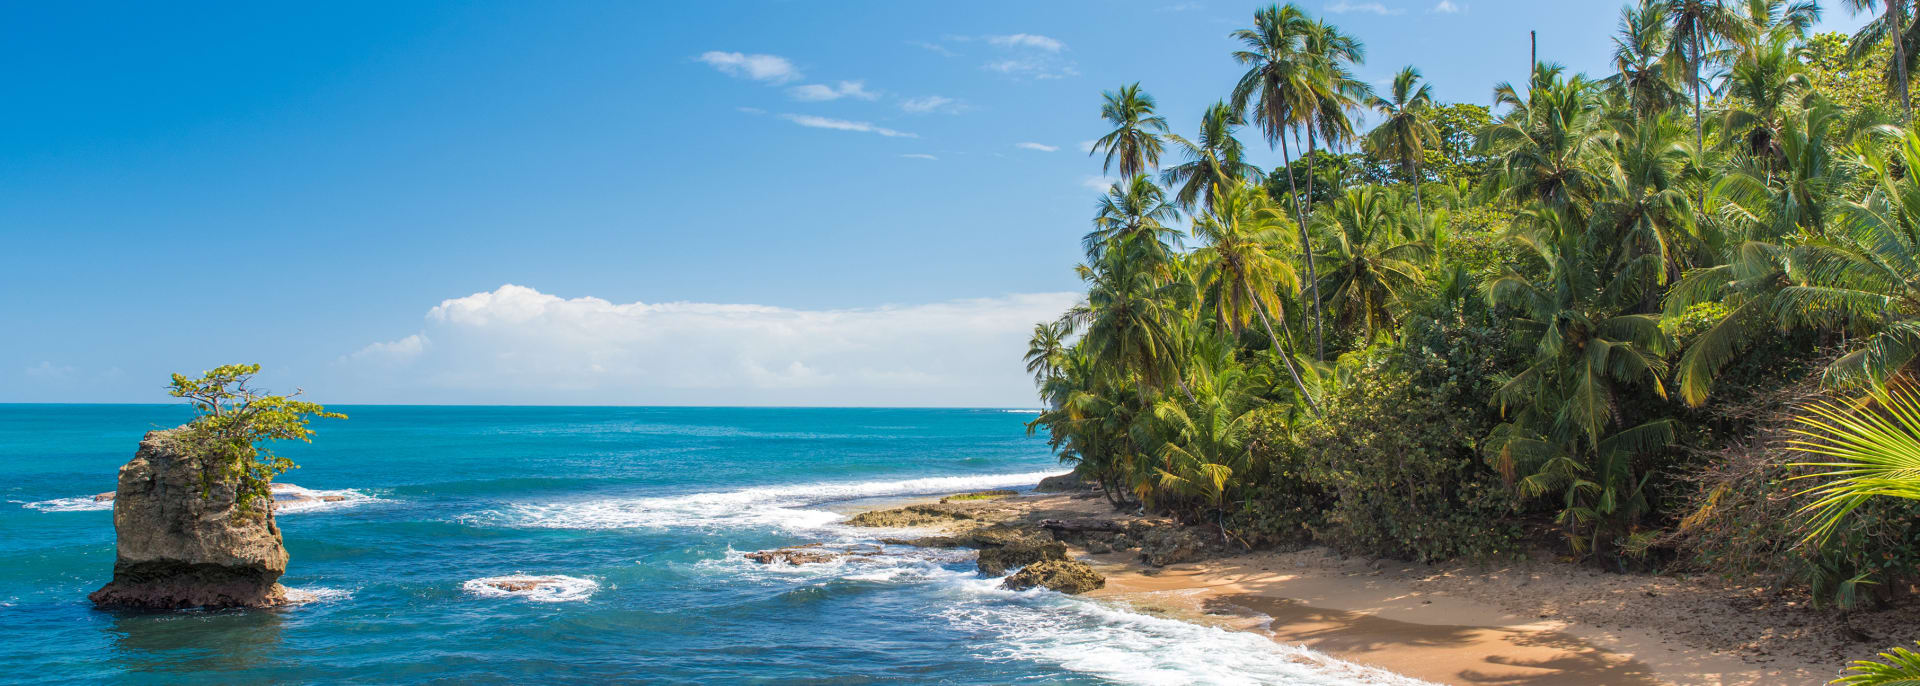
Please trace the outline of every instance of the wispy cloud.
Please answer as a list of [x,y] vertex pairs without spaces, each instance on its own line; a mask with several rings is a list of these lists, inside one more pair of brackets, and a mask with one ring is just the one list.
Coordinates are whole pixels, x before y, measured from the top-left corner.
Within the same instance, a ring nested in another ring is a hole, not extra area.
[[1182,12],[1199,10],[1204,9],[1205,5],[1195,2],[1182,2],[1175,4],[1161,7],[1154,10],[1157,12]]
[[917,134],[905,132],[878,126],[869,122],[845,120],[823,117],[788,113],[779,115],[783,118],[805,127],[847,131],[874,133],[888,137],[918,138]]
[[1027,150],[1046,152],[1054,152],[1060,149],[1056,146],[1033,142],[1017,142],[1014,147]]
[[1466,5],[1453,2],[1450,0],[1440,0],[1428,13],[1440,13],[1449,14],[1464,13],[1467,9]]
[[1331,13],[1340,14],[1359,12],[1371,13],[1385,16],[1402,14],[1404,10],[1386,7],[1382,2],[1358,2],[1351,0],[1339,0],[1326,6],[1326,11]]
[[938,112],[950,114],[957,114],[968,108],[964,103],[956,99],[938,95],[929,95],[921,97],[907,99],[900,102],[900,109],[908,113],[919,114]]
[[786,58],[767,54],[745,54],[738,52],[710,51],[700,55],[697,59],[730,76],[742,77],[778,85],[802,78],[801,72]]
[[1104,193],[1110,190],[1111,186],[1119,181],[1115,178],[1106,176],[1087,176],[1082,179],[1081,185],[1086,188],[1098,192]]
[[761,115],[766,114],[766,111],[760,108],[747,106],[741,106],[736,108],[737,111],[747,114],[756,115]]
[[808,101],[829,101],[847,97],[870,101],[878,98],[879,94],[865,89],[863,81],[840,81],[836,85],[808,84],[789,88],[789,95],[797,100]]
[[1079,147],[1082,152],[1092,153],[1098,140],[1087,140],[1079,143]]
[[1066,47],[1063,43],[1050,37],[1034,34],[1018,33],[1009,35],[986,36],[986,40],[991,44],[1001,47],[1019,47],[1034,48],[1049,52],[1062,52]]
[[938,160],[939,158],[931,154],[919,153],[909,153],[900,155],[900,157],[912,159],[933,160]]
[[912,41],[911,44],[921,48],[948,58],[957,57],[961,54],[939,44],[925,41]]

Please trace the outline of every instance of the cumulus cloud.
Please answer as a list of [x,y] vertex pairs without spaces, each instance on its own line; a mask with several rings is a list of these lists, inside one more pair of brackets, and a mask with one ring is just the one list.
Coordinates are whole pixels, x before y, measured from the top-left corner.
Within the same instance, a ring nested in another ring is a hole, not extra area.
[[995,35],[982,37],[987,43],[999,49],[1002,55],[983,64],[981,68],[1015,77],[1039,80],[1055,79],[1078,75],[1076,64],[1062,55],[1068,48],[1061,41],[1042,35],[1022,33],[1008,35]]
[[1360,12],[1371,13],[1381,15],[1396,15],[1404,12],[1399,9],[1389,8],[1380,2],[1356,2],[1352,0],[1340,0],[1326,6],[1326,11],[1337,14]]
[[789,94],[795,99],[805,101],[828,101],[848,97],[864,100],[875,100],[880,96],[876,93],[866,90],[862,81],[840,81],[836,85],[808,84],[789,88]]
[[697,59],[728,75],[746,78],[778,85],[802,78],[801,72],[786,58],[774,55],[760,54],[745,54],[738,52],[710,51],[701,54]]
[[849,131],[875,133],[883,136],[892,137],[918,138],[917,134],[900,131],[874,125],[869,122],[844,120],[810,115],[790,114],[781,114],[783,118],[805,127]]
[[1027,150],[1046,152],[1058,151],[1059,147],[1035,142],[1017,142],[1014,147]]
[[916,305],[810,310],[744,304],[615,302],[593,297],[565,298],[515,284],[445,301],[426,313],[423,331],[341,357],[347,375],[380,382],[392,393],[381,401],[660,403],[1031,406],[1034,392],[1019,360],[1035,322],[1056,318],[1079,297],[1073,293],[1027,294]]

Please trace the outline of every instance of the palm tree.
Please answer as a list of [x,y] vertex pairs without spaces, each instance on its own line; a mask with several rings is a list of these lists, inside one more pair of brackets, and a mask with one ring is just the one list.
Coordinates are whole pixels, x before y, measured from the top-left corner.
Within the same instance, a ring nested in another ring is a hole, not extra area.
[[1905,116],[1910,120],[1912,108],[1909,91],[1909,74],[1911,56],[1904,47],[1914,36],[1907,35],[1916,29],[1907,19],[1915,6],[1914,0],[1845,0],[1852,12],[1870,11],[1884,6],[1884,13],[1860,29],[1850,41],[1849,57],[1856,62],[1862,60],[1880,43],[1891,41],[1894,52],[1887,76],[1900,98]]
[[[1305,50],[1306,35],[1312,31],[1313,22],[1296,6],[1290,3],[1283,6],[1272,6],[1254,13],[1254,28],[1236,30],[1230,35],[1242,42],[1247,49],[1233,52],[1233,58],[1248,68],[1233,88],[1230,103],[1235,112],[1254,112],[1249,120],[1260,129],[1271,147],[1277,143],[1282,152],[1283,170],[1289,167],[1291,161],[1286,139],[1286,133],[1318,107],[1317,99],[1310,95],[1316,85],[1315,60]],[[1313,263],[1303,202],[1291,173],[1287,173],[1288,188],[1308,272],[1316,342],[1323,341],[1323,327],[1316,269]]]
[[1403,298],[1424,282],[1420,264],[1432,258],[1433,250],[1429,243],[1404,231],[1400,210],[1390,193],[1381,186],[1366,186],[1348,192],[1315,218],[1317,231],[1325,237],[1327,269],[1323,276],[1338,326],[1362,328],[1370,341],[1394,323],[1393,309]]
[[1090,156],[1103,150],[1107,153],[1102,167],[1103,172],[1111,170],[1118,158],[1119,174],[1124,177],[1130,177],[1143,173],[1150,167],[1157,167],[1163,146],[1156,132],[1167,133],[1167,126],[1164,118],[1155,114],[1156,103],[1153,97],[1141,91],[1139,82],[1122,86],[1118,91],[1104,91],[1101,117],[1113,126],[1113,130],[1096,141],[1089,151]]
[[1745,141],[1747,154],[1765,158],[1771,165],[1779,155],[1777,142],[1788,108],[1800,102],[1802,95],[1812,92],[1812,84],[1795,45],[1796,38],[1785,32],[1774,32],[1741,52],[1728,71],[1725,89],[1732,105],[1724,113],[1725,129],[1729,141]]
[[1250,317],[1257,317],[1303,401],[1317,414],[1319,409],[1294,366],[1290,354],[1271,322],[1274,317],[1286,320],[1278,293],[1281,289],[1296,290],[1299,282],[1291,264],[1280,256],[1286,245],[1285,218],[1259,188],[1243,185],[1219,188],[1211,211],[1197,219],[1192,231],[1206,245],[1193,253],[1192,260],[1199,269],[1198,279],[1203,301],[1211,304],[1221,324],[1235,333],[1245,327]]
[[1251,390],[1258,385],[1244,366],[1233,361],[1230,354],[1220,358],[1218,368],[1200,377],[1194,400],[1184,404],[1175,399],[1162,400],[1152,408],[1158,434],[1164,437],[1159,447],[1162,464],[1156,471],[1162,487],[1182,496],[1200,499],[1213,510],[1224,542],[1227,538],[1224,515],[1227,496],[1235,476],[1252,471],[1253,426],[1263,401]]
[[1724,0],[1667,0],[1667,14],[1674,23],[1670,35],[1669,54],[1686,67],[1684,77],[1693,94],[1696,141],[1696,148],[1704,149],[1702,88],[1706,63],[1713,58],[1707,51],[1721,42],[1739,37],[1744,22],[1724,5]]
[[1423,178],[1421,167],[1427,145],[1440,137],[1429,119],[1432,102],[1431,86],[1420,82],[1421,76],[1418,70],[1409,65],[1396,75],[1390,91],[1390,98],[1371,97],[1368,104],[1384,118],[1367,136],[1366,145],[1375,155],[1400,161],[1414,191],[1416,210],[1421,215],[1425,214],[1421,193]]
[[1070,311],[1065,317],[1084,333],[1084,344],[1094,359],[1113,369],[1122,370],[1138,378],[1142,396],[1171,384],[1190,394],[1180,371],[1179,356],[1181,348],[1175,329],[1186,315],[1180,304],[1188,300],[1190,284],[1177,279],[1168,279],[1157,265],[1146,264],[1120,250],[1109,250],[1091,265],[1081,265],[1077,270],[1089,287],[1086,302]]
[[1349,114],[1356,111],[1373,96],[1371,88],[1352,74],[1352,67],[1364,63],[1364,47],[1359,41],[1324,22],[1314,21],[1309,24],[1302,38],[1303,51],[1310,60],[1309,89],[1303,94],[1309,106],[1301,112],[1301,126],[1308,138],[1308,180],[1306,196],[1309,210],[1313,201],[1314,168],[1317,162],[1318,142],[1323,137],[1331,150],[1341,148],[1356,137]]
[[1210,207],[1218,189],[1241,185],[1248,181],[1258,182],[1262,174],[1257,166],[1244,162],[1244,147],[1233,135],[1234,129],[1244,123],[1236,112],[1224,102],[1215,102],[1203,115],[1197,141],[1190,141],[1178,135],[1170,135],[1169,139],[1182,149],[1187,162],[1167,169],[1162,174],[1162,182],[1170,186],[1178,186],[1175,196],[1175,203],[1191,212],[1202,202]]
[[1643,117],[1665,110],[1677,108],[1683,96],[1675,84],[1675,65],[1664,53],[1670,43],[1670,26],[1666,0],[1642,0],[1638,7],[1624,7],[1615,39],[1614,63],[1617,73],[1604,81],[1607,86],[1623,94],[1631,104],[1633,111]]
[[1171,259],[1173,250],[1180,245],[1180,231],[1165,224],[1178,218],[1178,210],[1166,200],[1164,191],[1144,174],[1137,174],[1125,181],[1114,183],[1100,200],[1093,223],[1096,228],[1083,237],[1083,248],[1091,260],[1101,260],[1108,251],[1115,249],[1130,250],[1152,263],[1163,263]]
[[1029,349],[1024,358],[1027,371],[1034,376],[1036,383],[1043,383],[1045,379],[1058,375],[1064,363],[1068,347],[1064,340],[1071,334],[1068,322],[1056,321],[1036,324],[1033,336],[1030,340]]
[[[1612,256],[1604,262],[1612,269],[1623,270],[1642,256],[1655,256],[1659,267],[1657,283],[1664,285],[1679,278],[1694,256],[1707,250],[1694,236],[1694,205],[1682,189],[1681,178],[1691,158],[1683,142],[1684,126],[1673,112],[1663,112],[1650,117],[1618,123],[1607,140],[1612,153],[1603,157],[1606,162],[1603,191],[1596,196],[1590,228],[1598,241],[1594,252]],[[1648,291],[1648,305],[1657,301],[1657,293]]]
[[1543,64],[1537,67],[1525,96],[1507,83],[1496,88],[1496,102],[1512,108],[1498,123],[1483,132],[1478,146],[1490,156],[1490,182],[1482,187],[1503,196],[1504,200],[1523,207],[1536,203],[1583,219],[1587,206],[1605,186],[1593,163],[1604,151],[1608,133],[1602,125],[1602,112],[1594,85],[1579,76],[1563,77],[1561,67]]

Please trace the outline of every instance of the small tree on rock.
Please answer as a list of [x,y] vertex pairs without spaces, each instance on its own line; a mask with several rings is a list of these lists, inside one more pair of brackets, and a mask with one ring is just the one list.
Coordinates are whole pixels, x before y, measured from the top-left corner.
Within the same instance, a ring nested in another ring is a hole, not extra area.
[[251,511],[258,502],[271,502],[271,484],[274,477],[298,465],[268,449],[267,442],[278,440],[310,441],[314,431],[307,426],[312,418],[347,418],[344,414],[326,411],[321,404],[297,400],[300,390],[282,397],[250,386],[251,378],[261,370],[258,364],[220,366],[197,379],[173,373],[169,395],[190,400],[198,415],[188,423],[186,440],[202,458],[204,467],[203,493],[218,483],[232,483],[235,488],[236,508]]

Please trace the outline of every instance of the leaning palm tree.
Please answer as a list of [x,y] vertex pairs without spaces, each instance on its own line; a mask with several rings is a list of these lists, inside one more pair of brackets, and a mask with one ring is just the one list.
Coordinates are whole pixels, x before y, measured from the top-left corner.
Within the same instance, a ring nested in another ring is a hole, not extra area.
[[1317,414],[1319,409],[1303,382],[1282,337],[1276,333],[1272,318],[1286,319],[1279,294],[1280,290],[1298,290],[1298,277],[1290,263],[1281,256],[1288,243],[1284,216],[1258,187],[1242,185],[1217,189],[1212,211],[1197,218],[1192,231],[1206,245],[1193,253],[1192,259],[1199,269],[1198,279],[1203,301],[1211,304],[1219,322],[1230,331],[1241,331],[1252,317],[1258,317],[1276,353],[1304,402]]
[[1910,19],[1916,7],[1916,0],[1845,0],[1845,4],[1856,13],[1884,8],[1883,14],[1860,29],[1850,41],[1849,56],[1856,63],[1863,59],[1881,43],[1891,42],[1894,54],[1886,76],[1899,96],[1906,117],[1910,119],[1912,108],[1909,89],[1909,73],[1914,55],[1909,53],[1905,46],[1913,40],[1916,29]]
[[[1290,3],[1283,6],[1270,6],[1254,14],[1254,28],[1236,30],[1230,36],[1242,42],[1246,49],[1233,52],[1234,60],[1248,68],[1233,88],[1230,103],[1235,112],[1252,112],[1248,120],[1260,129],[1271,147],[1277,144],[1282,153],[1281,172],[1287,177],[1289,198],[1300,234],[1311,289],[1318,276],[1312,258],[1303,201],[1290,171],[1291,161],[1286,138],[1287,133],[1317,108],[1318,100],[1310,94],[1316,87],[1316,63],[1312,55],[1306,52],[1306,37],[1315,23],[1296,6]],[[1323,341],[1323,328],[1319,294],[1314,290],[1311,301],[1316,341]]]
[[1178,135],[1169,135],[1168,139],[1181,149],[1187,161],[1164,171],[1161,180],[1170,187],[1178,186],[1174,202],[1191,212],[1201,203],[1211,206],[1217,190],[1260,180],[1261,172],[1257,166],[1244,162],[1244,147],[1233,135],[1235,129],[1244,123],[1239,114],[1224,102],[1216,102],[1203,114],[1198,139],[1191,141]]
[[1674,23],[1670,35],[1669,54],[1686,67],[1683,76],[1693,95],[1696,148],[1704,149],[1702,90],[1706,65],[1714,58],[1709,51],[1723,42],[1741,37],[1744,24],[1741,18],[1724,4],[1725,0],[1667,0],[1667,14]]
[[1418,70],[1409,65],[1395,76],[1388,99],[1373,95],[1368,104],[1384,118],[1366,137],[1366,147],[1376,156],[1398,160],[1414,190],[1416,210],[1420,215],[1425,215],[1421,192],[1423,178],[1421,163],[1428,145],[1437,141],[1439,135],[1431,122],[1432,93],[1430,84],[1420,83],[1421,76]]
[[1310,209],[1314,197],[1313,186],[1320,140],[1324,139],[1330,149],[1339,149],[1353,141],[1356,135],[1350,115],[1357,112],[1373,95],[1371,87],[1353,75],[1353,67],[1364,63],[1365,48],[1358,40],[1327,23],[1316,21],[1309,24],[1302,40],[1303,50],[1310,60],[1309,87],[1303,94],[1308,106],[1301,113],[1300,127],[1306,133],[1308,144],[1308,173],[1306,197]]
[[1106,155],[1102,169],[1106,171],[1113,169],[1117,158],[1119,173],[1124,177],[1131,177],[1143,173],[1150,167],[1157,167],[1163,146],[1156,132],[1165,133],[1168,129],[1164,118],[1154,113],[1156,105],[1153,97],[1141,91],[1139,82],[1122,86],[1119,90],[1103,92],[1102,118],[1113,126],[1113,130],[1096,141],[1090,151],[1090,155],[1105,151]]

